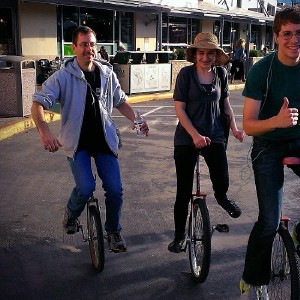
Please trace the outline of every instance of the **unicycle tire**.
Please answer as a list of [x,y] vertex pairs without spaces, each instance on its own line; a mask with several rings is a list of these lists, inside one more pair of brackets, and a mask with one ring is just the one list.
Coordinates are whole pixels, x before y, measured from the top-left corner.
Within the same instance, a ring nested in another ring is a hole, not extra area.
[[271,265],[271,277],[268,289],[269,298],[273,300],[279,299],[281,300],[285,299],[298,300],[300,299],[300,288],[299,263],[297,257],[297,253],[293,241],[287,228],[280,222],[279,228],[274,239],[272,248]]
[[190,238],[189,247],[189,255],[190,267],[192,274],[193,280],[197,283],[203,283],[206,279],[208,275],[210,267],[211,255],[211,230],[209,214],[206,204],[205,200],[200,198],[196,198],[193,202],[193,222],[192,219],[192,213],[189,219],[189,234]]
[[96,272],[98,273],[103,271],[105,261],[104,248],[104,241],[102,225],[99,210],[95,206],[91,205],[88,207],[87,222],[88,238],[90,254],[92,260],[92,264]]

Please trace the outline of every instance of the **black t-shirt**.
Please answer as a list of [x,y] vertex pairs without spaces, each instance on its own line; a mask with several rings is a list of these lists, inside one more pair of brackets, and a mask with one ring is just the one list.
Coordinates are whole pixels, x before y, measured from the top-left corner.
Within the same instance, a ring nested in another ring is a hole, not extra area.
[[98,67],[95,67],[94,71],[88,72],[83,71],[86,79],[89,84],[87,89],[86,100],[84,115],[80,136],[79,143],[77,151],[84,150],[88,151],[92,155],[99,152],[106,153],[111,153],[104,136],[102,121],[99,106],[100,84],[101,84],[100,77],[100,71]]
[[[221,98],[223,99],[229,96],[227,80],[227,73],[223,71],[223,82],[226,83],[222,91],[221,83],[221,79],[214,68],[215,76],[212,84],[201,84],[198,78],[196,69],[194,65],[190,65],[181,69],[177,77],[176,84],[174,91],[173,97],[175,101],[186,102],[186,113],[193,125],[201,135],[207,136],[214,142],[224,142],[224,133],[220,118],[220,110],[219,103]],[[174,139],[174,145],[193,145],[193,141],[191,137],[179,122],[176,128]]]

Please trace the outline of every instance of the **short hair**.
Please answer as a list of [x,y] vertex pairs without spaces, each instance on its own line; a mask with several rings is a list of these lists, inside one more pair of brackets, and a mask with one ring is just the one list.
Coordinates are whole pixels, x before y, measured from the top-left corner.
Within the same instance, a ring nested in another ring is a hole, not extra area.
[[75,45],[77,45],[77,42],[79,34],[81,34],[85,35],[90,33],[94,34],[95,38],[96,36],[96,35],[95,31],[90,28],[91,27],[85,26],[81,26],[77,27],[74,31],[72,35],[72,43]]
[[285,25],[289,23],[296,24],[300,24],[300,6],[297,5],[292,7],[290,6],[284,8],[276,13],[274,20],[273,32],[277,35],[279,34],[282,25]]

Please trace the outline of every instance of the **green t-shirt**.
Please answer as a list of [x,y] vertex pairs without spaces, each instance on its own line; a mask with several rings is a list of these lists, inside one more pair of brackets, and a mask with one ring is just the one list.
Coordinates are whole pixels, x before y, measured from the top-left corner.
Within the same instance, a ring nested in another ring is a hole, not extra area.
[[[287,66],[281,63],[278,59],[277,51],[263,58],[259,61],[250,69],[243,92],[243,96],[251,98],[256,100],[261,101],[265,98],[267,87],[267,79],[269,83],[269,86],[266,99],[261,108],[259,119],[267,119],[278,114],[283,104],[283,98],[287,97],[289,101],[289,107],[300,109],[300,63],[295,66]],[[289,128],[277,128],[264,134],[260,135],[260,139],[271,141],[288,141],[296,139],[300,139],[300,120],[297,125]]]

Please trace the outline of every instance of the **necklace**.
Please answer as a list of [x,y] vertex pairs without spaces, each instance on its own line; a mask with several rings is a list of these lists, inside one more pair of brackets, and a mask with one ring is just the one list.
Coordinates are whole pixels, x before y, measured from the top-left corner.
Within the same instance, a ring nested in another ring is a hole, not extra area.
[[211,84],[201,84],[200,82],[200,87],[203,92],[208,95],[211,95],[214,91],[215,93],[216,88],[215,90],[215,85]]

